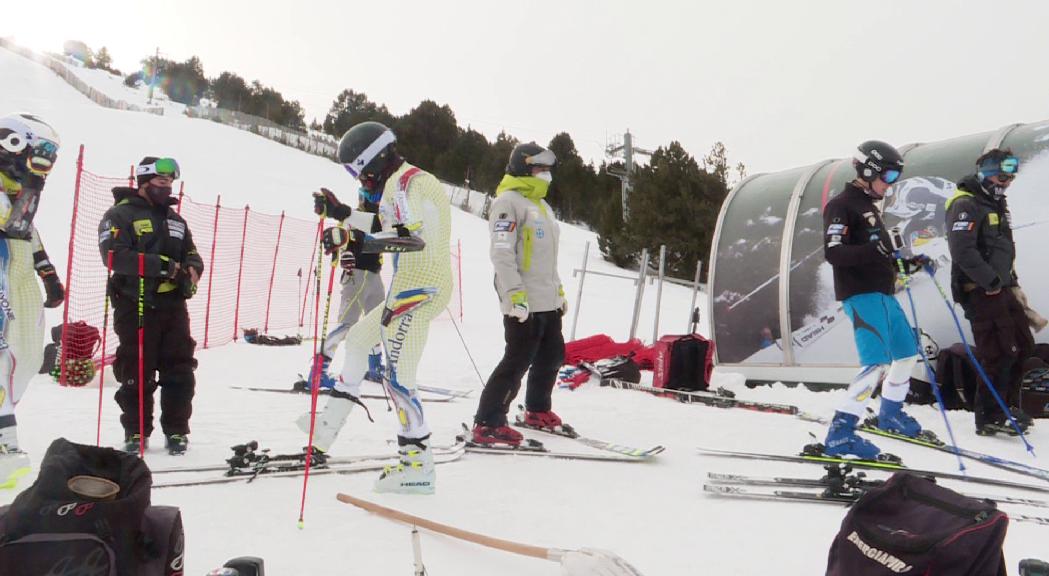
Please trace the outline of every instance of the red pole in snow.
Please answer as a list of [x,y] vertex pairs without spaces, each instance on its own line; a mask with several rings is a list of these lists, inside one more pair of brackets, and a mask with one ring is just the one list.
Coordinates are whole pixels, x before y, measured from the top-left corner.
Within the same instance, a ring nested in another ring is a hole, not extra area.
[[176,213],[180,214],[184,196],[184,181],[180,182],[179,195]]
[[270,314],[270,309],[273,286],[277,261],[282,233],[283,224],[285,219],[285,212],[282,211],[279,223],[278,232],[271,271],[271,276],[269,282],[264,327],[264,333],[268,333],[268,325]]
[[62,386],[66,384],[66,365],[65,358],[68,348],[67,344],[68,334],[65,328],[68,324],[69,312],[69,302],[73,289],[72,273],[74,258],[75,237],[83,170],[84,145],[82,143],[79,149],[72,214],[72,219],[68,244],[65,294],[63,308],[63,318],[61,342],[61,353],[58,359],[60,366],[60,374],[59,381]]
[[239,323],[239,311],[241,292],[241,284],[243,268],[247,225],[251,208],[245,204],[244,213],[244,218],[242,232],[242,240],[240,250],[240,258],[238,272],[235,310],[233,339],[236,341],[239,335],[238,331]]
[[[299,328],[303,327],[304,323],[304,318],[306,311],[306,304],[310,290],[306,290],[303,295],[302,306],[299,321]],[[323,230],[322,226],[318,228],[318,233],[315,235],[314,244],[311,250],[311,256],[317,249],[317,242],[318,242]],[[310,273],[306,276],[308,277],[313,274],[313,261],[311,257],[311,264]]]
[[102,333],[101,356],[99,371],[99,395],[97,425],[96,436],[96,446],[100,446],[101,421],[101,417],[103,402],[103,393],[104,371],[106,360],[107,339],[109,312],[108,285],[112,275],[112,266],[113,252],[111,249],[107,251],[107,276],[106,289],[104,297],[104,315]]
[[210,323],[210,309],[212,290],[213,271],[218,234],[218,226],[221,203],[221,195],[218,195],[216,200],[214,221],[213,222],[213,234],[208,273],[208,294],[206,302],[205,323],[205,330],[203,348],[208,349],[208,343]]

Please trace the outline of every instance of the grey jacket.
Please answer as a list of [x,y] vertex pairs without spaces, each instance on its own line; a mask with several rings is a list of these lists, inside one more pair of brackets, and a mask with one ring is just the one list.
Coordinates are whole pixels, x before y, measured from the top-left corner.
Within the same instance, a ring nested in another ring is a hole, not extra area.
[[508,314],[512,307],[511,294],[518,291],[526,291],[530,313],[557,310],[561,304],[562,284],[557,270],[559,237],[559,227],[552,210],[546,200],[525,198],[518,190],[510,189],[502,192],[490,206],[489,227],[491,239],[490,254],[495,274],[495,287],[500,299],[500,307],[503,314]]
[[1015,249],[1011,227],[1011,217],[1005,200],[995,200],[984,191],[976,176],[970,176],[959,183],[957,193],[947,201],[946,226],[952,263],[951,276],[954,301],[964,302],[966,293],[978,287],[984,290],[994,290],[1018,285],[1014,269]]

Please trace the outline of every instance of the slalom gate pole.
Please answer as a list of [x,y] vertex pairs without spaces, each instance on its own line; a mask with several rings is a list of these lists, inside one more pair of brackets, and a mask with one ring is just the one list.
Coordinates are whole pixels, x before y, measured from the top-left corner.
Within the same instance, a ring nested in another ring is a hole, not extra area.
[[1027,451],[1034,457],[1034,448],[1029,442],[1006,404],[992,384],[984,369],[975,356],[967,340],[951,300],[936,278],[930,267],[925,267],[926,271],[929,275],[950,312],[968,357],[975,367],[982,381],[992,394],[1023,442]]
[[[314,448],[313,443],[320,383],[320,371],[323,366],[318,353],[318,327],[321,323],[319,316],[320,288],[321,286],[324,249],[322,242],[318,242],[318,254],[316,272],[316,287],[314,333],[314,345],[313,368],[310,380],[311,393],[310,426],[308,437],[303,485],[298,523],[299,529],[303,528],[304,522],[304,510],[310,470]],[[319,336],[321,354],[323,352],[327,337],[328,320],[336,266],[338,261],[338,250],[332,254],[329,277],[325,301],[323,328]],[[322,214],[318,223],[318,229],[322,234],[325,215]]]
[[104,373],[106,361],[107,337],[109,317],[109,300],[108,289],[112,274],[113,250],[107,250],[107,280],[104,293],[104,305],[102,335],[101,354],[99,373],[99,394],[97,418],[96,441],[96,447],[100,446],[101,426],[101,416],[103,404],[103,391]]

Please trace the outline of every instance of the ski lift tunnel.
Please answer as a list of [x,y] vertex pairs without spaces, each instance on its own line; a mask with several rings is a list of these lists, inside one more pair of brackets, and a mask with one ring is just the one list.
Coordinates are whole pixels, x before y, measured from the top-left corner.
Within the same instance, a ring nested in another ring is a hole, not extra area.
[[[779,172],[749,176],[732,190],[721,207],[711,248],[708,309],[718,369],[743,373],[749,382],[849,383],[859,367],[850,322],[834,297],[832,272],[823,255],[823,206],[856,174],[848,157]],[[911,144],[899,148],[905,159],[904,176],[887,192],[882,209],[887,228],[900,227],[907,252],[927,254],[937,263],[936,282],[950,295],[950,259],[945,232],[945,201],[953,195],[956,182],[975,172],[975,161],[986,149],[1009,148],[1022,160],[1018,176],[1007,193],[1017,250],[1016,271],[1032,307],[1049,317],[1049,260],[1041,250],[1049,232],[1049,120],[1031,124],[1015,124],[996,130],[933,143]],[[917,324],[928,336],[922,343],[944,348],[961,341],[945,300],[928,274],[912,276],[910,285],[917,309]],[[895,295],[914,324],[905,291]],[[1049,329],[1035,335],[1038,342],[1049,342]],[[968,340],[972,342],[967,322],[956,307]]]

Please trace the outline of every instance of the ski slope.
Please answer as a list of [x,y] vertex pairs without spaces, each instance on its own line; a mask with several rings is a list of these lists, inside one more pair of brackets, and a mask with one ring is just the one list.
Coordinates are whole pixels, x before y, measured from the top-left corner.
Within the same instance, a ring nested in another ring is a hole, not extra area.
[[[303,530],[296,527],[303,479],[261,479],[254,483],[154,490],[153,502],[181,507],[187,540],[186,575],[202,575],[235,555],[262,555],[270,575],[412,574],[410,529],[335,501],[336,492],[345,492],[460,528],[535,545],[570,549],[593,547],[614,551],[649,576],[679,574],[819,574],[825,569],[827,552],[846,509],[822,504],[735,501],[705,497],[701,485],[708,471],[819,477],[819,467],[699,457],[695,447],[790,453],[824,433],[823,427],[788,416],[686,405],[632,391],[600,388],[593,382],[575,391],[555,390],[554,409],[585,435],[642,447],[663,443],[668,450],[648,464],[626,464],[467,454],[458,462],[439,466],[436,496],[375,495],[369,490],[375,473],[311,477]],[[84,143],[92,172],[119,175],[144,155],[169,155],[179,159],[189,195],[204,201],[222,193],[224,206],[250,203],[253,209],[310,218],[312,191],[323,185],[350,199],[357,188],[340,166],[236,129],[201,120],[103,109],[92,104],[44,68],[0,48],[5,87],[0,93],[0,113],[31,111],[49,120],[62,135],[63,153],[45,191],[36,222],[55,261],[64,262],[77,145]],[[197,353],[200,364],[189,454],[176,458],[165,454],[159,432],[145,460],[153,467],[220,463],[230,455],[229,446],[253,439],[280,452],[297,450],[307,442],[293,422],[309,405],[306,397],[235,390],[231,386],[289,386],[306,367],[313,345],[309,342],[298,347],[266,348],[239,343]],[[502,355],[502,327],[491,279],[486,222],[453,209],[453,240],[462,239],[465,313],[461,331],[484,379]],[[95,442],[98,388],[62,388],[42,375],[34,380],[18,408],[21,443],[36,461],[58,435],[83,443]],[[470,398],[425,405],[436,443],[450,443],[463,422],[471,422],[481,384],[451,321],[435,321],[420,369],[420,383],[475,391]],[[550,576],[561,573],[557,564],[505,553],[423,532],[422,555],[430,575]],[[629,281],[591,275],[585,285],[576,337],[602,333],[626,340],[635,288]],[[375,424],[358,407],[332,450],[338,455],[394,451],[395,420],[381,401],[368,401]],[[830,417],[843,392],[815,393],[779,385],[748,390],[736,374],[718,374],[716,383],[735,390],[741,398],[796,404],[806,411]],[[585,242],[591,242],[591,269],[624,273],[597,258],[594,233],[563,225],[560,270],[572,307],[579,306],[572,270],[581,264]],[[970,414],[949,414],[962,446],[1047,468],[1049,459],[1032,460],[1015,439],[975,437]],[[1005,550],[1011,567],[1022,558],[1045,556],[1046,527],[1017,523],[1010,527]],[[662,333],[681,333],[687,325],[690,290],[668,284],[663,290]],[[950,455],[879,439],[879,444],[916,467],[955,471],[958,465]],[[102,417],[102,443],[116,446],[122,439],[112,381],[106,383]],[[911,409],[923,424],[946,437],[940,415],[929,406]],[[655,298],[649,287],[639,333],[650,338]],[[1041,421],[1030,436],[1035,446],[1049,452],[1049,422]],[[973,474],[1023,480],[1027,478],[968,462]],[[540,437],[548,446],[579,451],[588,449],[569,440]],[[1036,498],[1028,492],[961,486],[970,490]],[[1044,510],[1002,506],[1025,514],[1046,515]],[[8,503],[15,494],[3,492],[0,503]]]

